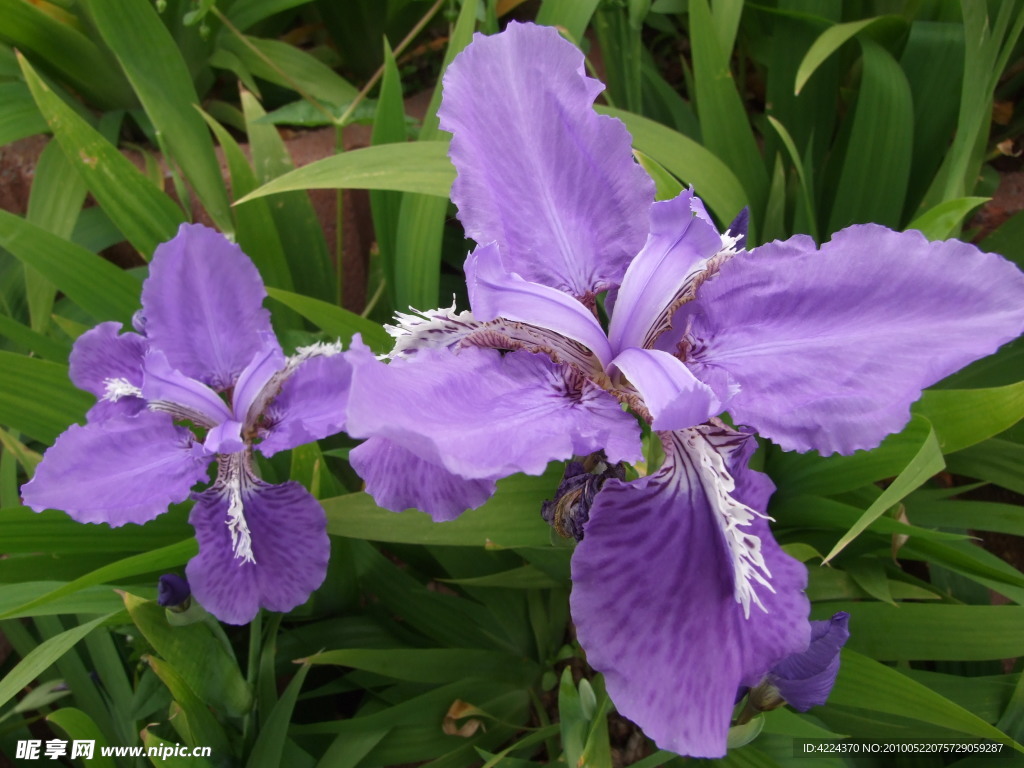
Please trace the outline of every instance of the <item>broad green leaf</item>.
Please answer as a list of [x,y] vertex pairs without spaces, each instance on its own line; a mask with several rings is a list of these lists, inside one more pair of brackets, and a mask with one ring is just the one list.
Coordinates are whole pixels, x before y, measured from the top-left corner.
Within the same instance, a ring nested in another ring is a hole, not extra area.
[[32,93],[52,132],[72,164],[85,181],[90,191],[108,216],[145,258],[149,258],[158,244],[172,238],[185,216],[170,198],[151,184],[134,165],[60,99],[39,77],[25,59],[21,58],[22,71]]
[[158,550],[138,554],[107,565],[65,584],[49,593],[0,614],[0,618],[6,618],[13,614],[26,615],[35,607],[44,605],[52,600],[72,594],[81,589],[105,583],[112,583],[140,574],[168,570],[185,563],[197,552],[197,545],[193,538]]
[[[901,559],[918,560],[953,571],[989,589],[1004,595],[1019,605],[1024,605],[1024,574],[996,555],[973,543],[965,542],[945,542],[918,540],[909,542],[898,552]],[[989,597],[987,592],[981,591],[982,596]]]
[[945,464],[934,430],[930,430],[916,455],[877,499],[869,507],[849,531],[843,535],[823,561],[827,563],[869,526],[871,522],[882,515],[887,510],[944,468]]
[[179,744],[167,742],[149,731],[149,727],[144,727],[140,734],[144,745],[146,749],[145,753],[150,763],[156,768],[213,768],[213,764],[207,758],[199,756],[183,756],[178,754]]
[[874,41],[862,38],[862,76],[852,119],[852,124],[828,224],[828,233],[835,232],[853,223],[876,222],[892,227],[899,226],[909,177],[913,130],[913,108],[910,87],[899,65],[887,50]]
[[185,742],[191,746],[209,746],[215,754],[225,754],[229,752],[229,744],[223,728],[209,708],[208,704],[199,698],[192,689],[168,662],[147,654],[143,659],[166,686],[171,693],[175,704],[180,710],[171,719],[172,724]]
[[258,734],[247,763],[247,768],[277,768],[284,763],[285,750],[288,737],[288,731],[293,711],[300,691],[311,665],[307,662],[301,665],[276,703]]
[[48,723],[58,726],[71,740],[93,741],[94,745],[93,757],[89,761],[90,768],[116,768],[116,764],[113,759],[102,754],[102,748],[110,745],[100,728],[90,716],[81,710],[73,707],[63,707],[45,716]]
[[97,321],[116,320],[128,325],[134,312],[138,309],[141,286],[136,278],[99,256],[22,218],[0,210],[0,246],[43,276]]
[[240,716],[248,713],[252,703],[252,692],[221,639],[214,634],[206,623],[197,623],[174,627],[167,622],[165,609],[156,603],[128,593],[123,593],[124,603],[135,624],[160,656],[172,666],[185,683],[204,701],[232,716]]
[[985,197],[965,197],[945,201],[933,207],[913,220],[906,228],[920,231],[930,240],[942,240],[955,235],[966,217],[969,213],[990,199]]
[[239,204],[271,194],[298,190],[331,188],[335,189],[354,188],[404,191],[432,195],[447,199],[456,172],[447,156],[447,143],[439,141],[417,141],[419,142],[379,145],[353,150],[319,160],[278,177],[239,200]]
[[920,401],[914,404],[913,411],[927,418],[933,427],[943,453],[949,454],[979,443],[1002,432],[1024,418],[1024,381],[1013,385],[981,389],[957,390],[926,390]]
[[571,40],[578,45],[583,41],[584,33],[599,3],[599,0],[543,0],[536,18],[536,24],[560,27],[565,30]]
[[[442,238],[448,211],[448,202],[433,195],[406,193],[402,200],[395,242],[394,285],[395,308],[437,306],[439,301],[439,279],[442,251]],[[476,23],[477,2],[464,2],[451,32],[441,72],[470,43]],[[445,136],[440,133],[437,111],[440,104],[442,90],[440,79],[432,95],[419,136],[420,141],[445,140]]]
[[140,552],[168,546],[192,536],[194,532],[187,522],[187,512],[180,506],[143,526],[132,525],[113,528],[106,524],[94,524],[84,525],[73,520],[64,513],[56,511],[33,512],[26,507],[17,507],[0,510],[0,538],[7,553],[34,553],[43,551],[54,554]]
[[53,664],[89,633],[116,614],[107,614],[73,628],[44,641],[30,651],[0,682],[0,708],[9,701],[40,674]]
[[656,200],[670,200],[679,195],[685,188],[680,182],[659,163],[638,150],[634,150],[634,156],[655,183],[656,195]]
[[[729,67],[731,59],[728,50],[723,48],[706,0],[691,0],[689,7],[690,39],[692,47],[696,105],[704,146],[731,168],[742,184],[751,207],[751,227],[754,237],[763,225],[762,219],[768,195],[769,179],[744,107]],[[701,197],[707,194],[700,186],[697,191]]]
[[219,229],[230,235],[233,231],[233,223],[229,212],[226,192],[208,129],[194,107],[199,102],[188,67],[176,43],[148,0],[106,0],[90,6],[90,16],[106,43],[117,57],[157,134],[197,195],[204,209]]
[[488,503],[478,509],[465,512],[458,519],[436,524],[428,514],[413,510],[397,513],[378,508],[367,494],[359,493],[322,501],[327,515],[329,533],[353,538],[419,544],[512,548],[517,547],[548,547],[550,542],[550,528],[540,519],[539,510],[542,502],[552,494],[558,482],[553,472],[539,478],[519,475],[499,481],[498,492]]
[[[809,579],[806,593],[813,603],[834,600],[861,600],[871,597],[868,592],[861,588],[849,574],[837,569],[826,567],[812,567],[807,570]],[[921,587],[901,581],[889,580],[886,586],[889,595],[896,600],[940,600],[941,596]]]
[[242,32],[258,22],[273,15],[300,5],[304,4],[309,0],[239,0],[232,4],[228,10],[228,17]]
[[7,43],[41,63],[50,71],[55,71],[68,83],[94,103],[105,108],[123,108],[133,106],[135,100],[129,85],[108,52],[102,49],[81,31],[50,16],[34,4],[23,0],[0,0],[0,16],[3,20],[0,30],[0,40]]
[[48,131],[48,126],[38,110],[26,85],[19,82],[0,83],[0,141],[1,147],[19,139]]
[[55,362],[67,361],[72,346],[61,341],[34,331],[21,323],[5,315],[0,314],[0,336],[5,337],[19,347],[36,356]]
[[453,583],[468,587],[490,587],[524,589],[546,589],[561,586],[560,582],[556,581],[544,571],[531,565],[526,565],[519,568],[488,575],[454,579],[441,579],[442,582]]
[[527,686],[533,683],[540,671],[535,662],[497,651],[468,648],[422,648],[377,650],[357,649],[329,650],[315,654],[303,660],[311,664],[328,664],[364,670],[400,680],[424,683],[446,683],[472,677]]
[[29,615],[34,616],[67,614],[74,613],[82,615],[89,614],[108,614],[119,610],[123,607],[121,601],[112,589],[105,585],[86,588],[67,596],[49,601],[25,614],[16,612],[17,606],[30,603],[62,586],[66,582],[49,581],[24,581],[17,583],[5,583],[0,601],[0,608],[5,615],[10,614],[12,619],[20,619]]
[[1009,218],[996,230],[978,244],[981,250],[1000,254],[1024,268],[1024,211],[1020,211]]
[[720,221],[729,223],[741,209],[749,204],[749,198],[738,178],[724,162],[703,146],[678,132],[638,115],[605,107],[598,107],[597,111],[621,119],[632,135],[634,147],[650,157],[683,182],[692,185],[699,196],[717,215]]
[[859,33],[872,27],[902,25],[906,22],[898,16],[879,16],[835,25],[822,33],[806,53],[798,69],[793,92],[799,94],[808,80],[818,67],[844,44]]
[[41,442],[50,443],[72,423],[82,420],[86,411],[94,402],[93,396],[74,388],[67,377],[67,366],[0,350],[0,422]]
[[963,500],[937,501],[915,500],[916,493],[906,499],[908,517],[918,525],[938,527],[948,527],[1005,533],[1024,537],[1024,509],[1017,505],[992,502]]
[[[332,302],[337,299],[337,280],[320,223],[308,195],[304,192],[295,191],[278,196],[270,207],[274,224],[290,267],[293,282],[297,291],[304,295]],[[291,170],[293,164],[276,126],[255,122],[266,113],[250,93],[243,91],[241,97],[252,156],[252,162],[258,182],[265,183]]]
[[364,342],[376,352],[380,353],[389,350],[393,341],[380,325],[333,304],[296,293],[268,287],[268,295],[273,299],[288,307],[304,317],[322,330],[327,336],[336,337],[347,343],[355,333],[361,334]]
[[951,472],[997,484],[1019,494],[1024,494],[1024,445],[1000,438],[992,438],[986,441],[957,452],[947,457],[947,466]]

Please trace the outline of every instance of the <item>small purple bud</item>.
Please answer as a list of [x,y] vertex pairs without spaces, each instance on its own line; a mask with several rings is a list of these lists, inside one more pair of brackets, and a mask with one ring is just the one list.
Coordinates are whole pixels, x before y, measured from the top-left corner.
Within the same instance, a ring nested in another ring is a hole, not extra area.
[[190,602],[191,590],[186,579],[176,574],[171,573],[160,576],[158,583],[158,593],[157,600],[158,604],[172,610],[183,611],[187,609]]
[[603,451],[587,457],[583,462],[573,461],[568,463],[554,499],[543,503],[541,513],[542,518],[551,525],[561,536],[579,541],[583,539],[585,523],[589,520],[589,511],[597,494],[607,479],[613,478],[621,480],[625,480],[625,468],[620,464],[610,465],[605,461]]
[[756,708],[763,710],[773,708],[784,701],[799,711],[806,711],[812,707],[822,705],[826,702],[837,677],[840,665],[840,650],[849,638],[849,613],[839,611],[829,621],[811,621],[811,641],[807,650],[787,657],[774,666],[762,682],[750,694],[751,701]]

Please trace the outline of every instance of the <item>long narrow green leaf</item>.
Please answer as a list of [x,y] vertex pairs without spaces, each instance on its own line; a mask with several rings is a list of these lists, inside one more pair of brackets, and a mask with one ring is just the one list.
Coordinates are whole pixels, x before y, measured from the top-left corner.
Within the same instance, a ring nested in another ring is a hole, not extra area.
[[805,55],[798,69],[793,92],[799,94],[809,79],[822,63],[831,56],[843,45],[861,32],[870,28],[905,24],[904,20],[895,16],[879,16],[835,25],[824,31],[815,41]]
[[24,657],[0,682],[0,707],[5,704],[40,674],[53,664],[89,633],[116,614],[108,614],[73,628],[42,642]]
[[311,189],[336,189],[353,188],[402,191],[431,195],[447,199],[456,172],[447,156],[447,142],[434,141],[417,142],[371,146],[324,158],[285,174],[262,186],[240,199],[238,205],[263,196],[289,191]]
[[46,721],[62,729],[71,740],[92,741],[94,745],[93,757],[89,760],[90,768],[116,768],[116,764],[113,759],[102,754],[102,748],[109,745],[100,728],[91,717],[80,709],[69,707],[62,707],[46,716]]
[[50,443],[72,423],[82,420],[86,411],[95,402],[92,396],[73,387],[67,377],[67,366],[0,350],[0,422],[41,442]]
[[38,272],[98,321],[115,319],[127,324],[139,305],[140,285],[137,279],[101,257],[65,239],[53,234],[15,215],[0,210],[0,245],[24,263]]
[[392,345],[391,337],[377,323],[350,312],[336,305],[291,292],[268,287],[268,295],[273,299],[290,308],[314,324],[331,337],[336,337],[347,343],[355,333],[361,334],[364,342],[378,353],[388,351]]
[[825,565],[868,527],[872,521],[881,516],[884,512],[945,467],[941,450],[934,431],[930,429],[918,452],[896,478],[876,500],[872,503],[857,522],[836,544],[824,560]]
[[144,257],[148,258],[158,244],[172,238],[184,217],[180,209],[137,170],[135,166],[61,100],[40,78],[24,58],[19,58],[22,71],[32,93],[51,130],[75,168],[85,181],[90,191],[108,216]]
[[187,66],[176,43],[148,0],[106,0],[90,6],[91,15],[103,39],[117,57],[154,127],[196,193],[204,208],[216,225],[227,234],[233,231],[227,196],[209,132],[193,106],[199,101]]
[[943,453],[949,454],[979,443],[1004,431],[1024,418],[1024,382],[1010,385],[983,389],[955,390],[929,390],[924,393],[920,401],[913,406],[913,411],[928,418],[934,429]]
[[472,677],[524,685],[529,685],[539,673],[538,665],[525,658],[518,658],[502,652],[472,648],[454,648],[428,649],[398,649],[378,650],[356,649],[330,650],[318,653],[305,659],[308,663],[338,665],[372,672],[401,680],[425,683],[445,683]]
[[985,197],[965,197],[944,201],[917,216],[906,228],[920,230],[929,240],[943,240],[956,234],[967,215],[990,199]]
[[0,147],[19,139],[48,131],[48,127],[25,84],[18,82],[0,83],[0,103],[3,107],[0,111]]
[[550,26],[557,26],[565,29],[571,40],[577,44],[582,42],[584,33],[599,3],[599,0],[544,0],[536,18],[538,24]]
[[277,768],[284,763],[288,731],[293,711],[300,691],[310,668],[310,664],[306,663],[301,665],[270,713],[264,726],[260,731],[251,751],[247,768]]

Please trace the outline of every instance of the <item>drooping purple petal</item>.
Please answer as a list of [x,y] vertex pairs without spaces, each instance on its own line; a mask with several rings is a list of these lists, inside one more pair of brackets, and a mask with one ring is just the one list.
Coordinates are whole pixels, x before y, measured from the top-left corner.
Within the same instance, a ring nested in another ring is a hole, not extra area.
[[201,225],[182,224],[175,238],[156,249],[142,292],[144,327],[151,344],[165,353],[171,366],[219,391],[228,389],[262,346],[265,334],[271,333],[269,312],[261,306],[266,293],[257,269],[240,248],[215,231]]
[[117,416],[133,415],[144,407],[144,401],[136,394],[132,394],[130,390],[142,387],[142,362],[148,346],[144,338],[134,333],[120,334],[121,324],[116,322],[106,322],[98,325],[83,334],[76,340],[69,359],[69,377],[76,387],[94,394],[98,401],[89,412],[88,417],[91,422]]
[[226,404],[210,387],[172,367],[161,350],[151,349],[144,358],[144,371],[142,395],[151,408],[173,414],[177,418],[186,418],[201,426],[212,427],[231,419],[232,415]]
[[647,235],[647,212],[653,200],[653,183],[632,159],[630,136],[620,121],[594,113],[592,103],[604,85],[585,76],[582,53],[551,28],[512,22],[502,34],[487,38],[480,36],[449,66],[444,79],[444,97],[439,114],[442,129],[453,133],[450,155],[459,173],[451,193],[468,236],[481,245],[497,240],[509,269],[527,279],[583,298],[617,284]]
[[674,307],[701,278],[709,259],[723,249],[723,240],[708,218],[700,200],[694,196],[692,190],[686,190],[672,200],[655,203],[651,211],[651,231],[645,246],[630,264],[617,294],[609,328],[609,339],[614,351],[619,352],[629,347],[652,348],[655,340],[666,328]]
[[495,480],[481,479],[465,479],[448,471],[441,466],[427,462],[415,454],[384,438],[372,437],[350,452],[349,460],[353,468],[365,482],[367,491],[379,506],[396,512],[414,508],[430,514],[436,522],[453,520],[466,510],[481,506],[494,494],[496,486]]
[[806,651],[787,657],[774,666],[766,680],[776,688],[784,700],[791,706],[800,711],[806,711],[815,706],[821,706],[826,702],[837,677],[840,666],[840,650],[849,638],[849,614],[841,611],[836,613],[829,621],[811,621],[811,643]]
[[683,307],[694,346],[687,364],[700,379],[725,371],[740,387],[727,407],[737,422],[749,424],[784,448],[846,453],[876,446],[885,435],[900,430],[909,419],[909,407],[923,389],[1019,335],[1024,328],[1024,275],[1009,261],[959,241],[929,242],[917,231],[898,233],[877,225],[857,225],[841,231],[819,250],[805,235],[764,245],[726,262],[719,275],[702,286],[697,300]]
[[474,249],[466,261],[465,268],[469,296],[474,318],[483,321],[490,321],[500,317],[549,329],[578,342],[595,354],[603,366],[611,360],[611,352],[606,335],[592,312],[579,301],[554,288],[535,282],[528,282],[518,275],[506,271],[496,243],[492,242]]
[[345,355],[340,353],[314,356],[302,361],[284,381],[279,392],[264,410],[264,421],[259,433],[263,440],[256,447],[266,456],[332,435],[345,428],[349,389],[351,380],[351,365]]
[[491,480],[519,472],[541,474],[549,461],[605,449],[611,462],[640,458],[639,430],[633,417],[623,412],[615,399],[590,383],[581,384],[569,369],[556,367],[544,356],[521,351],[503,354],[491,349],[467,348],[456,354],[446,349],[420,349],[414,357],[385,364],[378,362],[367,349],[354,344],[349,354],[353,365],[347,431],[354,437],[383,437],[463,478]]
[[229,525],[230,490],[220,481],[210,489],[194,496],[196,503],[189,517],[199,543],[199,554],[187,564],[186,573],[193,594],[203,607],[222,621],[232,624],[245,624],[254,618],[260,607],[284,613],[304,603],[325,578],[330,549],[325,515],[319,504],[300,484],[293,482],[271,485],[250,478],[240,491],[244,518],[250,532],[253,561],[235,557]]
[[72,425],[46,453],[31,482],[22,487],[23,502],[37,512],[49,508],[64,510],[78,522],[107,523],[115,527],[128,523],[143,524],[167,510],[168,505],[184,501],[193,485],[205,478],[209,458],[187,429],[176,426],[169,415],[144,411],[135,416],[115,418],[82,426]]
[[653,418],[652,427],[657,430],[681,429],[702,423],[712,416],[722,412],[721,402],[712,389],[694,376],[678,358],[660,350],[629,348],[620,353],[612,363],[626,376],[642,398],[642,407],[647,409]]
[[[589,663],[604,674],[611,701],[662,748],[693,756],[714,757],[723,755],[737,688],[755,684],[780,658],[806,649],[810,634],[804,567],[780,551],[763,518],[753,512],[762,512],[772,487],[768,478],[745,468],[754,440],[717,424],[670,434],[666,440],[667,464],[653,475],[628,483],[609,479],[596,498],[584,536],[573,556],[572,614]],[[756,559],[757,551],[763,558],[770,589],[753,577],[747,580],[749,618],[738,598],[744,588],[737,579]],[[738,525],[745,515],[750,523]]]

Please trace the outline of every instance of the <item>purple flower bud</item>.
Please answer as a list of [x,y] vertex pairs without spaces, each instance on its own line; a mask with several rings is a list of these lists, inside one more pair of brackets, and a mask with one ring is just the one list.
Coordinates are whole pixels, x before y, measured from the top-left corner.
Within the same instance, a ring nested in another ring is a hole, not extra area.
[[836,680],[840,665],[840,650],[849,638],[849,613],[837,612],[829,621],[811,621],[811,641],[807,650],[787,657],[774,666],[759,686],[751,692],[751,703],[760,710],[772,709],[785,702],[799,711],[806,711],[812,707],[824,705]]
[[160,576],[158,583],[158,592],[157,601],[159,605],[169,608],[183,610],[187,607],[186,603],[190,600],[191,592],[189,585],[186,579],[176,574],[171,573]]

